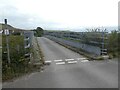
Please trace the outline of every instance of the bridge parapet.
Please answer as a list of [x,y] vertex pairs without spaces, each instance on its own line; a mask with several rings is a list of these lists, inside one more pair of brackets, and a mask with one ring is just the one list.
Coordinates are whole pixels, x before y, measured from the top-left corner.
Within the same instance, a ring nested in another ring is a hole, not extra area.
[[[78,47],[85,50],[86,51],[99,55],[106,55],[107,53],[107,46],[108,42],[107,44],[108,37],[107,39],[108,35],[108,32],[104,31],[100,31],[100,29],[98,33],[98,31],[94,32],[96,31],[88,32],[78,32],[62,31],[45,31],[44,35],[50,36],[55,38],[54,39],[56,38],[57,41],[58,39],[67,44],[69,43],[70,45],[78,48]],[[90,51],[90,47],[96,47],[96,49],[91,48],[91,49]]]

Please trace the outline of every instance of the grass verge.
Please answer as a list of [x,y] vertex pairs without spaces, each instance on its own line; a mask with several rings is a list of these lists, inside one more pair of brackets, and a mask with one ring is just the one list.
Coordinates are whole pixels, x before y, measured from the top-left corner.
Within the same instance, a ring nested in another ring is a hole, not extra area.
[[[12,62],[11,63],[10,68],[7,63],[8,62],[4,62],[1,64],[5,67],[1,69],[3,70],[1,71],[4,71],[2,75],[2,82],[5,82],[14,80],[18,78],[29,74],[37,71],[42,69],[43,65],[44,64],[40,64],[39,66],[33,63],[28,63],[30,62],[26,59],[28,58],[18,58],[17,56],[17,51],[14,51],[17,49],[12,49],[14,50],[10,50],[12,51],[11,54],[12,55],[16,55],[16,57],[14,58],[15,57],[11,57]],[[36,57],[39,59],[39,62],[44,61],[43,59],[43,55],[39,45],[36,46],[38,47],[34,47],[34,44],[31,48],[31,51],[33,55],[34,53],[34,57],[32,54],[33,61],[36,55],[36,49],[38,50],[40,57]],[[15,48],[16,46],[17,45],[22,43],[20,42],[24,39],[20,40],[14,38],[17,38],[15,37],[22,38],[18,36],[11,36],[12,40],[11,38],[12,42],[10,42],[12,47],[12,44]],[[7,59],[5,56],[4,60],[6,61]],[[22,52],[20,51],[25,49],[20,49],[19,52]],[[37,43],[39,42],[35,41],[33,42]],[[13,54],[12,52],[16,53],[16,54]],[[15,41],[17,40],[17,42],[13,42]],[[3,45],[5,46],[4,43]]]

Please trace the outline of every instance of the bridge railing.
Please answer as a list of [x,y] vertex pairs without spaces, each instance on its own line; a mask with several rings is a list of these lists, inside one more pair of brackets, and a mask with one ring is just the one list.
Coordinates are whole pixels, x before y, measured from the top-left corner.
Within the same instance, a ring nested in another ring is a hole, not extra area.
[[76,47],[82,48],[82,50],[84,45],[84,47],[86,46],[87,49],[84,48],[84,50],[89,51],[87,52],[92,52],[92,50],[88,49],[87,47],[94,47],[98,48],[94,50],[96,50],[96,52],[93,50],[93,53],[95,53],[99,55],[107,54],[107,40],[108,40],[107,38],[108,32],[104,31],[99,31],[83,32],[75,32],[59,31],[49,31],[45,32],[45,35],[48,35],[56,38],[53,39],[57,38],[58,41],[58,38],[62,40],[63,40],[64,43],[68,44],[68,43],[73,46]]

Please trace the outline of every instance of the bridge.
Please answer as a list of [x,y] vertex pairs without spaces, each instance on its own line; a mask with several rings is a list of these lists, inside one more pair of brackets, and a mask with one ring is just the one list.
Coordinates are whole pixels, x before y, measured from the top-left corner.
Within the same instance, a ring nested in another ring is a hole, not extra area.
[[63,31],[44,31],[44,36],[57,42],[59,42],[63,44],[65,44],[71,46],[75,48],[81,49],[87,52],[91,53],[95,55],[107,55],[107,40],[108,32],[103,31],[105,32],[98,30],[100,31],[92,32],[79,32]]

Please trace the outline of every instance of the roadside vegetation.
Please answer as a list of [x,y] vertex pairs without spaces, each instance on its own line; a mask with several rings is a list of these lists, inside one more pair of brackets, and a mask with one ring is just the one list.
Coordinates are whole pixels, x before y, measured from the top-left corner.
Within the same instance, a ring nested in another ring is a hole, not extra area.
[[37,27],[37,28],[32,31],[34,31],[34,35],[37,37],[39,37],[43,36],[44,32],[44,31],[41,27]]
[[119,45],[120,43],[118,40],[120,40],[118,38],[120,37],[120,33],[117,31],[115,30],[111,32],[108,37],[108,53],[110,57],[111,58],[118,57],[120,55],[117,53],[120,53]]
[[[9,37],[9,41],[10,57],[10,61],[11,61],[9,65],[7,57],[6,38],[6,36],[4,35],[3,34],[2,43],[3,48],[2,53],[2,80],[3,82],[9,80],[15,79],[16,78],[30,73],[36,71],[40,69],[42,69],[44,63],[43,60],[43,55],[40,48],[35,40],[34,42],[33,40],[33,45],[30,49],[29,51],[32,52],[32,56],[29,60],[29,58],[25,58],[24,40],[24,37],[19,35],[10,35]],[[39,65],[35,63],[39,62],[40,63]],[[38,61],[36,60],[37,58],[38,60]],[[36,40],[35,37],[34,39]],[[30,60],[31,58],[31,62]]]
[[[118,53],[120,52],[119,48],[118,50],[120,42],[119,43],[118,39],[120,35],[120,34],[117,30],[113,30],[109,33],[104,34],[105,39],[104,40],[104,44],[105,42],[104,46],[107,50],[107,54],[108,54],[110,59],[115,58],[116,58],[120,55]],[[94,32],[90,34],[92,35],[89,36],[89,33],[88,36],[85,38],[84,38],[87,43],[90,44],[91,39],[93,41],[99,42],[103,42],[101,41],[103,40],[98,38],[102,35],[97,34],[93,34],[98,31],[93,31],[95,30],[92,31],[90,32]],[[98,60],[102,60],[104,58],[98,57]],[[98,42],[99,45],[97,46],[101,47],[102,45],[101,46]],[[94,36],[93,38],[89,38],[91,37],[90,36]]]
[[2,82],[2,34],[0,34],[0,82]]
[[39,44],[38,43],[37,37],[34,37],[33,40],[33,45],[32,50],[33,60],[30,62],[33,63],[33,66],[39,68],[37,69],[41,69],[43,67],[44,63],[44,59],[43,58],[44,56],[42,52]]
[[10,79],[19,75],[22,73],[26,72],[25,68],[27,67],[27,63],[28,63],[26,59],[25,61],[24,54],[24,37],[22,36],[18,36],[10,35],[9,38],[9,42],[10,58],[10,64],[8,63],[7,54],[6,40],[6,36],[4,35],[3,34],[2,41],[2,80],[4,81]]
[[[1,35],[0,42],[1,40],[0,46],[2,46],[2,48],[0,48],[0,52],[1,54],[0,58],[3,60],[1,60],[2,70],[2,81],[4,82],[8,80],[12,80],[13,79],[27,74],[35,71],[38,70],[38,66],[37,68],[35,64],[34,66],[34,58],[35,60],[36,56],[36,51],[34,50],[37,49],[39,53],[38,53],[40,57],[38,57],[37,58],[39,58],[39,62],[43,63],[40,66],[39,64],[39,69],[43,66],[44,62],[43,61],[43,55],[41,49],[40,51],[40,46],[37,45],[37,46],[35,49],[34,45],[33,45],[34,43],[32,42],[31,48],[25,49],[24,43],[25,45],[24,36],[25,35],[22,35],[18,34],[23,32],[18,30],[14,33],[8,36],[9,38],[9,44],[10,60],[10,64],[8,61],[7,52],[6,35]],[[41,37],[43,34],[43,29],[39,27],[37,27],[34,31],[35,33],[33,34],[37,37]],[[26,58],[25,53],[28,52],[32,53],[31,56],[32,57]],[[15,28],[11,27],[10,28],[8,27],[11,30],[15,30]],[[4,24],[0,24],[4,27],[3,28],[4,30],[5,26]],[[30,62],[32,62],[33,60],[33,63]]]

